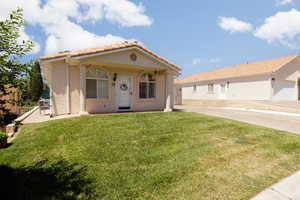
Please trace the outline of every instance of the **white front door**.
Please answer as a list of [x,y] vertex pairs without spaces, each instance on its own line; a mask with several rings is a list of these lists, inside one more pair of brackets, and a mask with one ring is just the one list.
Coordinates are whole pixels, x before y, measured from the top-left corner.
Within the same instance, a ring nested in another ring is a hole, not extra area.
[[128,111],[132,110],[132,93],[133,95],[132,88],[132,76],[128,75],[118,75],[117,77],[116,90],[117,110],[120,111]]

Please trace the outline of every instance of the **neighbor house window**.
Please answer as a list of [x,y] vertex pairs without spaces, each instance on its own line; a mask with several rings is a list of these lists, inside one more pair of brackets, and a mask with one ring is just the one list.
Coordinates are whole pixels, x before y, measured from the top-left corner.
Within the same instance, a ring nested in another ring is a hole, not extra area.
[[139,86],[139,97],[142,99],[155,98],[156,96],[156,80],[154,76],[150,73],[143,73],[140,79]]
[[212,94],[213,92],[214,94],[214,84],[208,84],[208,93]]
[[195,85],[193,85],[193,92],[196,92],[197,90],[197,86]]
[[86,78],[86,98],[90,98],[107,99],[108,97],[108,85],[109,87],[108,81],[109,83],[108,75],[106,72],[101,69],[97,68],[89,68],[87,69]]

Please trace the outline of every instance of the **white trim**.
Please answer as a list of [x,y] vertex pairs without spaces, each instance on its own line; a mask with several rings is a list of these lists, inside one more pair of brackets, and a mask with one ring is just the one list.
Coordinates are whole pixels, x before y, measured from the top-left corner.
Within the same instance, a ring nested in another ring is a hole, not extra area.
[[[143,101],[144,100],[153,100],[157,99],[157,80],[158,76],[155,74],[151,72],[143,72],[139,74],[138,79],[138,99]],[[140,83],[155,83],[155,92],[154,90],[155,94],[154,93],[155,97],[150,98],[148,97],[149,87],[147,87],[147,95],[146,93],[147,97],[145,98],[140,98]],[[141,81],[141,79],[144,74],[152,74],[153,77],[154,75],[155,81],[148,81],[150,80],[145,81]]]
[[64,57],[56,58],[52,58],[51,60],[51,58],[47,60],[42,60],[41,58],[40,62],[44,63],[48,63],[58,61],[65,60],[66,58],[66,56],[62,56]]
[[[84,97],[87,99],[99,99],[106,100],[110,99],[111,96],[110,91],[110,81],[111,77],[109,72],[101,67],[97,67],[91,66],[89,67],[87,67],[86,70],[91,69],[95,69],[95,70],[99,69],[105,72],[107,76],[107,78],[92,77],[88,77],[86,72],[86,75],[85,80],[89,79],[90,80],[96,80],[96,89],[97,97],[95,98],[90,98]],[[107,89],[108,93],[108,97],[106,98],[100,98],[99,92],[100,90],[99,85],[99,81],[101,80],[108,81],[107,87],[108,87]]]

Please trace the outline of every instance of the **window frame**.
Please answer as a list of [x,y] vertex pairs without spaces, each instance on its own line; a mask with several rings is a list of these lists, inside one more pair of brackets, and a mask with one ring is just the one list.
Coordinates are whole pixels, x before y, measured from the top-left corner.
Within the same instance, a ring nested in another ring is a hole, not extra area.
[[[108,72],[105,70],[101,68],[95,67],[90,67],[92,68],[88,68],[86,71],[85,77],[85,81],[90,80],[96,80],[96,91],[97,97],[95,98],[88,98],[87,95],[87,88],[86,88],[85,97],[87,99],[94,99],[105,100],[110,99],[110,91],[109,87],[110,83],[110,79],[109,72]],[[100,70],[106,73],[107,78],[95,77],[89,77],[87,74],[87,72],[89,69]],[[103,81],[107,81],[107,97],[105,98],[101,98],[100,95],[100,90],[99,92],[100,87],[100,83],[101,79]],[[85,83],[85,88],[86,86],[86,84]]]
[[214,94],[214,84],[213,83],[209,83],[208,86],[208,94]]
[[[157,98],[157,78],[155,74],[150,72],[143,72],[145,73],[141,73],[139,77],[138,86],[139,91],[138,96],[140,100],[152,100]],[[141,98],[140,92],[141,89],[140,84],[142,83],[146,83],[146,98]],[[148,77],[147,76],[147,80],[145,81],[143,80],[142,82],[142,78],[144,74],[145,74],[149,75],[148,74],[152,75],[153,78],[154,76],[154,81],[150,81]],[[153,83],[154,83],[154,97],[149,97],[150,91],[150,84]]]

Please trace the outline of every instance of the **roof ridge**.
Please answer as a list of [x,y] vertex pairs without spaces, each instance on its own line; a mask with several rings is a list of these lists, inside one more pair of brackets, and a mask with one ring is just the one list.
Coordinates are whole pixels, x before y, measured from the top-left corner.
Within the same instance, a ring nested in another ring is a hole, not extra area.
[[219,68],[214,69],[208,72],[193,74],[179,80],[180,82],[185,83],[199,81],[205,81],[221,79],[232,78],[238,77],[255,75],[267,73],[271,73],[275,72],[292,61],[298,57],[299,57],[299,54],[292,54],[294,55],[285,56],[277,58],[274,58],[266,60],[256,61],[247,63]]
[[226,66],[218,68],[213,69],[211,72],[216,71],[222,69],[228,68],[239,67],[242,65],[248,65],[258,63],[269,61],[272,61],[281,59],[291,57],[292,60],[292,57],[296,57],[300,55],[298,54],[291,54],[293,55],[278,57],[277,58],[265,59],[257,61],[253,61],[240,64],[236,64],[231,66]]
[[141,45],[137,42],[139,41],[133,41],[131,42],[126,40],[126,41],[119,42],[111,44],[104,45],[95,47],[85,48],[72,51],[70,50],[66,50],[69,52],[59,52],[49,56],[40,56],[40,59],[44,59],[45,58],[59,56],[68,55],[68,54],[70,55],[89,50],[96,50],[103,49],[114,46],[127,45],[136,45],[140,46]]

